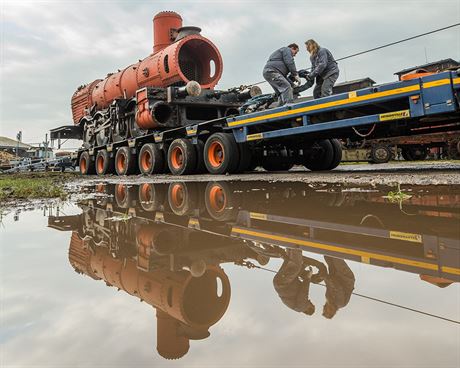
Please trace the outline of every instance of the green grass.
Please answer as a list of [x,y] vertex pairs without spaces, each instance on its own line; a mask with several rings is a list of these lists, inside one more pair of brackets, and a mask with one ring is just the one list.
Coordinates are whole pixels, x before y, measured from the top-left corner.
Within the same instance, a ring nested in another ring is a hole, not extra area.
[[74,174],[61,173],[55,172],[45,172],[43,173],[32,173],[6,174],[0,175],[0,200],[2,201],[20,199],[54,198],[66,199],[67,194],[62,185],[73,176],[74,178]]

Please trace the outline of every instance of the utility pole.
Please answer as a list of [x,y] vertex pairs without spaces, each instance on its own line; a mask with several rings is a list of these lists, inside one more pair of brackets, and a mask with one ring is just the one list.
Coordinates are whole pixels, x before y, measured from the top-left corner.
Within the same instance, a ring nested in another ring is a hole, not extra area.
[[16,155],[18,158],[19,156],[19,143],[22,139],[22,131],[19,131],[16,136],[17,140]]

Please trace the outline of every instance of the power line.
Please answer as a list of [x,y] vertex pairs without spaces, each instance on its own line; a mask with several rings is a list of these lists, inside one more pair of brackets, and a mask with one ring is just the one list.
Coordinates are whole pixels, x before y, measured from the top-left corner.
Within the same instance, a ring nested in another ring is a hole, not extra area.
[[[460,321],[458,321],[437,315],[412,308],[403,305],[390,302],[380,299],[372,297],[362,294],[352,292],[352,296],[353,295],[363,298],[381,303],[417,313],[435,318],[439,319],[456,324],[460,324]],[[277,271],[255,265],[255,264],[251,263],[250,268],[256,268],[264,270],[273,273],[277,273]],[[318,285],[325,287],[327,285],[322,284],[313,284]]]
[[[412,40],[418,38],[435,33],[448,29],[455,27],[460,26],[460,23],[456,23],[451,25],[440,28],[427,32],[423,33],[410,37],[400,40],[386,44],[376,47],[363,51],[343,57],[336,59],[336,61],[340,61],[344,60],[361,55],[374,51],[381,49],[398,44]],[[261,81],[250,85],[256,85],[264,83],[266,83],[266,81]],[[307,68],[307,70],[311,69],[312,68]]]
[[391,46],[411,40],[431,34],[444,30],[452,28],[460,25],[460,23],[456,23],[451,25],[437,29],[435,30],[420,34],[407,38],[397,41],[393,42],[373,48],[347,56],[337,59],[336,60],[336,61],[340,61],[367,53],[374,51]]

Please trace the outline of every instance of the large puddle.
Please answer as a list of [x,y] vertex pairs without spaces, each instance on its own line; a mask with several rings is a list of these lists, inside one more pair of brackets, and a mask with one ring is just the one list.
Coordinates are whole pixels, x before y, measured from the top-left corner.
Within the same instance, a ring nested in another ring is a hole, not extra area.
[[67,204],[8,214],[1,219],[1,239],[1,366],[259,366],[407,366],[448,367],[460,365],[460,186],[373,188],[288,183],[230,182],[143,184],[139,186],[102,184],[84,189],[89,197],[76,204]]

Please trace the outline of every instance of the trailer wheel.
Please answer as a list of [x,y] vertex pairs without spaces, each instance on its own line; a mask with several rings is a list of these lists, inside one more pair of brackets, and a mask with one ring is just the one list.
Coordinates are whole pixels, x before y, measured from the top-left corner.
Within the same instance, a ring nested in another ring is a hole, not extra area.
[[206,187],[205,192],[205,203],[206,209],[211,218],[218,221],[229,221],[235,219],[238,213],[238,209],[233,192],[227,183],[223,182],[220,183],[216,182],[209,182]]
[[424,160],[428,155],[428,149],[422,146],[406,146],[401,148],[401,153],[403,157],[406,161],[413,161]]
[[129,188],[127,184],[116,184],[114,193],[115,201],[118,207],[125,209],[136,206],[134,202],[135,198],[133,192],[134,188],[130,187]]
[[339,140],[337,139],[330,139],[330,141],[332,145],[334,153],[333,154],[333,159],[330,166],[326,169],[328,170],[332,170],[336,168],[340,163],[342,159],[342,146]]
[[92,161],[88,151],[84,151],[80,156],[79,161],[79,166],[81,174],[86,175],[93,175],[96,173],[96,169],[94,163]]
[[155,144],[149,143],[143,145],[139,153],[138,162],[139,169],[141,173],[147,175],[163,173],[165,168],[164,157],[163,151]]
[[142,208],[146,211],[150,212],[159,210],[162,204],[164,204],[166,194],[164,185],[161,184],[145,183],[140,185],[139,190],[139,201]]
[[189,185],[191,184],[186,185],[185,183],[180,182],[178,183],[170,183],[168,190],[168,201],[170,206],[173,213],[179,216],[183,216],[191,214],[195,208],[197,203],[196,196],[197,193],[194,186]]
[[123,146],[125,147],[120,147],[117,151],[115,158],[115,170],[118,175],[127,175],[135,173],[137,166],[136,157],[131,151],[129,147]]
[[109,153],[104,149],[97,152],[96,158],[95,167],[97,175],[101,175],[112,174],[114,171],[114,161],[111,157],[110,159]]
[[204,151],[205,153],[205,163],[206,167],[211,174],[219,174],[232,173],[237,170],[239,162],[239,153],[238,146],[232,134],[230,133],[215,133],[210,136],[206,142]]
[[371,148],[370,155],[370,162],[372,163],[379,164],[386,163],[390,161],[392,155],[391,151],[389,147],[385,145],[376,145]]
[[316,141],[313,145],[304,149],[304,161],[303,163],[306,168],[312,171],[318,171],[327,170],[332,164],[334,157],[334,149],[330,140],[325,139]]
[[180,175],[189,174],[193,173],[196,168],[196,161],[197,159],[196,150],[194,146],[189,139],[182,138],[178,138],[171,143],[168,150],[168,166],[172,174],[176,175]]

